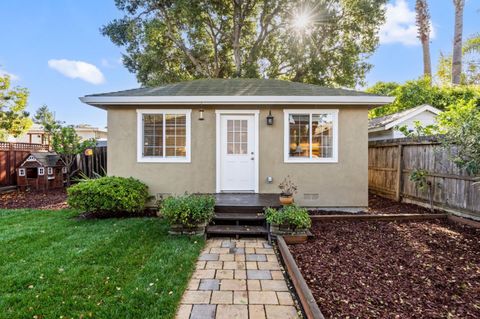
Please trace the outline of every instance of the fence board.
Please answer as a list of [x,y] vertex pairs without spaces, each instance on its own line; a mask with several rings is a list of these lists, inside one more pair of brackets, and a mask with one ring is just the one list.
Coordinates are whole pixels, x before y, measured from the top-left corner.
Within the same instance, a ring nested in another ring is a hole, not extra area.
[[433,138],[423,138],[421,142],[410,139],[405,139],[369,142],[369,188],[372,192],[397,200],[404,198],[414,202],[429,203],[429,190],[419,190],[414,182],[410,181],[410,175],[413,170],[423,169],[428,172],[428,180],[432,182],[433,200],[435,206],[471,215],[480,218],[480,188],[473,185],[476,177],[469,176],[464,170],[459,169],[452,160],[448,151],[440,147],[438,141]]

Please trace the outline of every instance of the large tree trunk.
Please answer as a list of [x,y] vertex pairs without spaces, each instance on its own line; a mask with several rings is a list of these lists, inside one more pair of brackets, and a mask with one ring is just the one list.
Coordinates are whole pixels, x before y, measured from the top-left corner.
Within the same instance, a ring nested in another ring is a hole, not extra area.
[[464,0],[453,0],[455,8],[455,24],[453,44],[452,72],[452,84],[460,84],[461,80],[462,66],[462,47],[463,25],[463,18],[464,4]]
[[232,46],[235,66],[236,72],[235,71],[237,77],[241,77],[241,53],[240,42],[242,26],[243,21],[242,16],[242,6],[243,0],[234,0],[233,3],[234,8],[233,17],[233,33]]
[[423,54],[423,59],[424,77],[431,77],[432,73],[431,68],[431,62],[429,42],[430,30],[430,16],[428,8],[427,0],[416,0],[416,19],[418,31],[418,36],[422,44]]

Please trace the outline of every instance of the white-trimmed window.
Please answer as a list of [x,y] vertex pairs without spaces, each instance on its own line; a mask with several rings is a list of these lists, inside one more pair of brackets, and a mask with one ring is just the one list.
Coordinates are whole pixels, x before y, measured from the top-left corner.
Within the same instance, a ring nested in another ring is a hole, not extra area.
[[146,109],[142,110],[137,110],[137,162],[190,162],[190,151],[191,110],[174,110],[150,110]]
[[52,175],[53,173],[53,168],[52,167],[48,167],[47,170],[48,175]]
[[38,170],[38,175],[44,175],[45,173],[44,168],[43,167],[39,167]]
[[314,109],[309,110],[284,110],[284,161],[288,163],[334,162],[338,161],[338,110]]
[[19,171],[19,176],[23,176],[22,177],[26,175],[26,171],[25,168],[20,168]]

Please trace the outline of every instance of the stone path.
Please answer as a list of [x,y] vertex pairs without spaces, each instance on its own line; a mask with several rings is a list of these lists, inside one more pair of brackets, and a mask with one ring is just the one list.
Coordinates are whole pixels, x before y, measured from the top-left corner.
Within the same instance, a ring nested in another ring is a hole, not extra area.
[[211,239],[206,242],[206,247],[200,256],[194,273],[187,289],[182,299],[176,318],[181,319],[221,319],[225,318],[266,319],[289,319],[300,318],[294,305],[293,299],[288,288],[276,256],[271,246],[264,239]]

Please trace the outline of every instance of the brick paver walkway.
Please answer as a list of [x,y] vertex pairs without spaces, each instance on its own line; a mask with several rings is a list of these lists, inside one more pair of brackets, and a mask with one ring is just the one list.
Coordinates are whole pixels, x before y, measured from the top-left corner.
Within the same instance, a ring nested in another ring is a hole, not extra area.
[[299,317],[276,256],[271,246],[263,239],[244,239],[239,240],[227,239],[210,239],[198,260],[196,270],[182,299],[180,307],[177,313],[177,319],[204,319],[221,318],[270,319],[291,319]]

